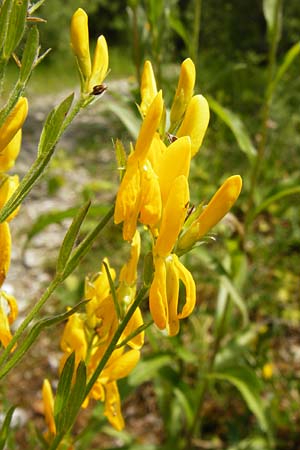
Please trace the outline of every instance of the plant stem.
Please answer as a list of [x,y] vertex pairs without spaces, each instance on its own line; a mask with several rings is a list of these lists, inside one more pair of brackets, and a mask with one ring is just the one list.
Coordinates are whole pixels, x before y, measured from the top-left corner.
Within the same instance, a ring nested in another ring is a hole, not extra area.
[[195,0],[195,5],[193,29],[193,34],[191,50],[191,58],[192,58],[195,65],[197,67],[198,54],[199,48],[199,42],[200,30],[201,16],[202,0]]
[[268,135],[268,124],[273,94],[273,90],[271,89],[276,61],[276,54],[279,40],[278,36],[279,32],[279,21],[281,6],[281,0],[277,0],[275,8],[275,19],[271,42],[269,47],[268,58],[267,81],[264,98],[264,102],[262,106],[262,112],[261,114],[262,118],[260,134],[260,139],[256,159],[252,171],[250,182],[250,188],[248,200],[246,223],[246,228],[250,223],[249,214],[254,205],[254,200],[256,188],[261,169],[265,156],[266,147]]

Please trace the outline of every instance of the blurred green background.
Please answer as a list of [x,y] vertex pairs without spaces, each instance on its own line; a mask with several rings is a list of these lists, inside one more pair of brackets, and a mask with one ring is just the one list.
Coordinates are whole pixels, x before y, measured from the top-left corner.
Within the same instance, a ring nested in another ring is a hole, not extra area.
[[[53,200],[52,209],[35,218],[28,232],[27,250],[33,246],[34,240],[54,224],[74,215],[73,207],[92,197],[93,207],[86,228],[94,224],[116,192],[119,178],[111,140],[120,137],[127,146],[134,136],[139,116],[134,104],[140,102],[138,83],[144,60],[151,59],[168,106],[175,91],[180,64],[185,57],[192,57],[197,67],[197,85],[195,92],[208,97],[211,109],[211,120],[204,143],[191,168],[191,203],[207,202],[225,179],[232,174],[242,174],[244,185],[242,194],[232,212],[213,232],[212,238],[185,258],[198,284],[198,305],[192,318],[184,323],[179,337],[166,339],[155,329],[150,330],[141,365],[122,385],[123,396],[127,398],[123,409],[129,428],[118,436],[101,423],[102,411],[96,408],[91,415],[88,429],[79,436],[76,448],[178,449],[182,448],[244,450],[266,449],[299,450],[300,434],[300,288],[299,271],[300,229],[300,57],[300,0],[276,0],[189,0],[73,1],[47,0],[36,13],[47,21],[39,26],[43,51],[50,47],[52,51],[35,72],[28,90],[32,114],[27,127],[27,139],[34,139],[39,110],[45,108],[59,92],[80,88],[69,40],[69,21],[76,8],[83,7],[89,15],[90,35],[93,42],[99,34],[104,34],[109,46],[111,71],[107,77],[108,93],[92,108],[87,118],[74,125],[60,145],[42,182],[42,192]],[[109,255],[112,265],[120,269],[124,252],[119,228],[109,227],[90,258],[65,282],[56,299],[58,307],[75,303],[82,298],[84,275],[98,270],[102,257]],[[63,197],[71,193],[76,184],[76,197],[71,197],[68,210],[62,213],[61,202]],[[51,274],[55,263],[55,255],[45,263],[45,270]],[[201,431],[190,441],[191,430],[197,426]],[[202,391],[204,378],[206,393],[201,407]],[[33,431],[29,424],[27,440],[29,444]],[[198,409],[200,421],[194,420]]]

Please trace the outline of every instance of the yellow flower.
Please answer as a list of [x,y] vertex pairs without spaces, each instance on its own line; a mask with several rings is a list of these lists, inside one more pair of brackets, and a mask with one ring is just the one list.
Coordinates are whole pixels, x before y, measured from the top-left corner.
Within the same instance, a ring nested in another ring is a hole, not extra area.
[[[19,184],[19,177],[16,175],[12,176],[8,176],[4,174],[0,174],[0,209],[4,208],[3,207],[17,188]],[[20,207],[19,207],[14,210],[6,220],[8,222],[14,218],[18,213]]]
[[0,154],[4,150],[14,137],[18,131],[22,128],[24,122],[27,116],[28,110],[28,103],[26,97],[20,97],[11,113],[8,116],[3,124],[0,129]]
[[51,386],[48,379],[44,379],[42,390],[42,395],[44,408],[44,412],[45,420],[49,430],[50,434],[55,435],[56,433],[56,426],[54,418],[54,400]]
[[62,368],[69,355],[74,351],[75,353],[75,366],[76,368],[81,361],[85,361],[86,356],[87,352],[87,346],[85,330],[85,323],[82,315],[78,313],[73,313],[69,318],[65,326],[61,340],[61,348],[64,353],[60,366]]
[[193,62],[189,57],[182,62],[181,68],[180,75],[176,91],[170,113],[171,130],[176,129],[179,124],[192,97],[194,89],[196,74],[195,67]]
[[233,205],[239,196],[242,186],[242,178],[238,175],[234,175],[227,179],[218,190],[208,204],[188,228],[179,240],[177,249],[184,250],[190,248],[226,215]]
[[[122,416],[119,393],[116,381],[127,376],[132,371],[139,361],[140,356],[140,352],[134,349],[126,352],[123,347],[114,351],[112,354],[105,367],[90,393],[89,397],[105,402],[105,409],[104,414],[112,425],[118,430],[124,429],[124,420]],[[91,364],[88,369],[92,371],[100,359],[96,358],[96,359],[91,358]]]
[[6,277],[6,275],[9,269],[10,264],[11,250],[11,237],[8,223],[6,222],[2,222],[4,223],[0,223],[0,287],[1,287]]
[[91,94],[95,86],[101,85],[107,73],[108,67],[108,52],[106,40],[102,34],[97,40],[97,42],[92,65],[91,62],[89,43],[88,16],[83,9],[79,8],[72,16],[70,33],[71,35],[71,44],[78,63],[79,70],[82,78],[82,88],[83,92]]
[[201,95],[195,95],[190,101],[188,105],[181,124],[176,134],[177,137],[186,136],[190,136],[192,145],[192,157],[196,154],[200,147],[202,143],[209,121],[209,108],[207,100]]
[[116,224],[123,222],[123,234],[124,240],[131,241],[135,233],[138,219],[144,224],[153,228],[160,219],[161,211],[158,180],[149,161],[147,161],[147,156],[159,125],[163,109],[162,95],[160,91],[156,96],[152,103],[142,124],[140,132],[136,143],[135,150],[129,155],[125,174],[123,178],[117,195],[114,218]]
[[12,337],[10,330],[10,326],[16,318],[18,311],[16,299],[12,296],[8,294],[3,291],[0,291],[0,341],[5,348],[8,345]]
[[[150,310],[154,321],[160,329],[167,329],[168,333],[172,336],[177,334],[179,330],[179,320],[188,316],[192,311],[195,305],[196,297],[196,293],[195,284],[191,274],[183,265],[172,251],[185,220],[187,208],[189,200],[189,193],[187,180],[184,175],[180,175],[175,178],[170,188],[163,212],[159,233],[153,250],[154,260],[154,277],[150,288],[149,299]],[[179,283],[180,279],[185,287],[185,303],[181,312],[178,312],[179,292]]]
[[141,101],[140,110],[143,116],[145,116],[152,102],[157,94],[157,89],[156,82],[151,62],[147,60],[144,65],[141,80],[141,85],[140,89],[141,95]]
[[16,158],[17,158],[20,150],[21,145],[22,133],[21,128],[15,135],[9,143],[0,153],[0,172],[8,171],[9,170],[14,166]]

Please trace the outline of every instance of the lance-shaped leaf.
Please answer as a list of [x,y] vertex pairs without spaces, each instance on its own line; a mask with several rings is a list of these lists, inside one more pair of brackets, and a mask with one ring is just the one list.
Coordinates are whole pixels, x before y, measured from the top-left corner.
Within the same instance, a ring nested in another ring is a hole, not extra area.
[[83,205],[75,216],[64,238],[59,254],[57,264],[57,273],[62,273],[68,260],[74,246],[76,240],[78,236],[82,223],[86,216],[88,212],[91,202],[89,201]]
[[86,367],[84,362],[81,360],[77,368],[75,381],[69,395],[68,400],[63,411],[64,417],[65,418],[64,423],[64,428],[63,428],[65,432],[69,430],[73,424],[75,420],[83,402],[85,398],[86,378]]
[[66,414],[65,407],[67,402],[70,395],[72,381],[75,365],[75,353],[73,352],[68,358],[65,363],[61,374],[59,380],[55,397],[54,408],[54,413],[55,421],[58,433],[64,429],[66,418],[65,419]]
[[208,101],[210,107],[231,130],[234,135],[241,150],[246,154],[250,161],[253,161],[254,157],[255,157],[257,152],[251,141],[250,137],[246,129],[244,124],[238,116],[230,110],[224,107],[219,103],[211,97],[207,97]]
[[282,0],[263,0],[263,13],[267,24],[268,36],[269,41],[272,42],[273,38],[277,43],[279,40],[281,35],[282,17]]
[[19,83],[26,83],[30,76],[34,67],[39,54],[39,33],[37,27],[33,26],[29,31],[25,47],[23,52],[22,61],[19,78]]
[[246,366],[236,366],[232,367],[228,367],[219,372],[210,373],[210,378],[227,381],[235,386],[239,391],[246,403],[248,407],[256,417],[257,420],[262,430],[270,435],[270,431],[268,422],[260,394],[261,385],[254,371]]
[[28,6],[28,0],[13,0],[13,1],[9,16],[9,21],[7,31],[3,48],[3,58],[8,60],[15,49],[19,43],[23,35],[25,29],[25,25]]
[[2,424],[2,426],[0,430],[0,450],[4,450],[6,442],[8,437],[10,426],[10,425],[15,408],[15,406],[12,406],[7,412],[4,420]]
[[5,42],[5,38],[6,36],[9,23],[9,15],[11,10],[12,4],[12,0],[3,0],[3,1],[0,8],[0,49],[2,49]]

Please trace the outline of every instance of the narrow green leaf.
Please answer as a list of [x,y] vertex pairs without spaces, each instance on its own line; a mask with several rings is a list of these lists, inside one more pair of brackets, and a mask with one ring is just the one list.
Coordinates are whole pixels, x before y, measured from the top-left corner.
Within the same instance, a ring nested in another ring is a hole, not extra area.
[[75,216],[65,236],[62,244],[60,250],[57,263],[57,268],[56,266],[57,273],[62,273],[68,260],[74,246],[76,240],[78,236],[82,223],[86,216],[88,212],[91,202],[87,201],[80,209]]
[[117,297],[115,286],[108,266],[106,262],[104,260],[103,263],[105,270],[107,278],[109,282],[110,289],[114,304],[114,306],[118,320],[120,320],[121,316],[121,312],[119,303]]
[[277,43],[279,40],[281,35],[282,15],[281,0],[263,0],[263,13],[267,24],[268,36],[269,41],[275,40]]
[[172,363],[173,359],[172,355],[168,354],[157,354],[153,356],[143,360],[139,362],[134,371],[129,375],[128,380],[129,384],[133,386],[137,386],[147,381],[152,380],[156,376],[158,371],[164,367],[169,365]]
[[8,437],[10,424],[12,419],[13,414],[15,409],[15,406],[12,406],[7,412],[1,428],[0,431],[0,450],[4,450],[5,444]]
[[230,110],[224,107],[219,103],[211,97],[207,97],[210,107],[230,129],[234,135],[241,150],[246,154],[250,161],[253,161],[254,157],[255,157],[257,152],[251,141],[250,137],[243,123],[239,117],[234,113]]
[[66,417],[65,430],[67,431],[73,424],[77,416],[83,402],[85,398],[86,378],[86,367],[84,361],[80,361],[80,362],[77,368],[75,382],[71,390],[66,407],[65,406],[64,414]]
[[28,14],[30,15],[34,13],[45,1],[46,0],[40,0],[35,3],[30,5],[30,6],[28,10]]
[[245,327],[249,322],[248,313],[246,305],[243,299],[229,277],[223,275],[223,276],[220,277],[221,285],[225,288],[236,307],[238,308],[242,316],[243,322],[243,326]]
[[66,412],[65,408],[67,404],[70,395],[73,376],[75,365],[75,352],[72,352],[68,358],[65,363],[61,374],[59,380],[55,397],[54,408],[54,413],[55,421],[57,428],[57,432],[59,433],[64,430],[65,423],[67,422],[66,416]]
[[13,0],[12,7],[10,11],[9,20],[6,37],[3,49],[3,57],[8,60],[19,43],[23,35],[25,28],[26,18],[28,6],[28,0]]
[[27,39],[25,47],[23,52],[22,61],[20,72],[19,79],[21,83],[26,83],[30,76],[35,65],[36,59],[38,58],[39,50],[39,36],[38,27],[34,26],[30,28]]
[[259,214],[264,210],[268,208],[271,204],[275,203],[283,198],[284,198],[291,195],[299,194],[300,192],[300,186],[293,186],[295,187],[291,187],[283,189],[273,195],[272,195],[263,201],[252,213],[249,217],[248,221],[250,222]]
[[3,0],[0,10],[0,49],[2,49],[6,39],[7,32],[9,21],[9,17],[12,5],[12,0]]
[[44,329],[52,326],[62,322],[77,311],[83,305],[88,301],[84,300],[68,311],[53,317],[43,319],[37,322],[31,329],[25,339],[18,343],[18,346],[12,354],[10,358],[6,363],[0,370],[0,379],[4,377],[11,369],[17,365],[23,356],[31,346],[36,340],[39,335]]
[[130,108],[120,104],[120,102],[113,101],[107,103],[106,107],[118,117],[126,128],[134,140],[137,138],[140,127],[140,121]]
[[299,54],[300,52],[300,42],[297,42],[287,51],[281,64],[278,68],[274,78],[268,89],[268,96],[271,97],[278,84],[290,66],[294,61]]
[[224,380],[229,382],[237,388],[244,399],[248,407],[256,417],[257,420],[261,428],[264,432],[270,433],[269,426],[265,413],[260,393],[261,385],[254,371],[248,367],[234,366],[223,370],[222,372],[217,372],[210,374],[210,378]]
[[[184,411],[188,429],[190,428],[193,422],[194,416],[194,412],[192,407],[188,400],[187,396],[183,390],[176,387],[175,386],[174,392],[176,399],[176,400],[181,408],[182,411]],[[187,386],[183,386],[186,388],[187,390]]]
[[40,140],[38,148],[38,156],[43,154],[47,154],[55,145],[61,133],[63,123],[72,104],[74,97],[73,93],[63,100],[61,104],[50,112],[47,118],[41,134]]
[[171,14],[169,17],[169,24],[172,29],[181,37],[188,50],[191,46],[191,40],[186,28],[179,18],[175,17]]

